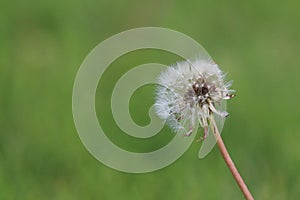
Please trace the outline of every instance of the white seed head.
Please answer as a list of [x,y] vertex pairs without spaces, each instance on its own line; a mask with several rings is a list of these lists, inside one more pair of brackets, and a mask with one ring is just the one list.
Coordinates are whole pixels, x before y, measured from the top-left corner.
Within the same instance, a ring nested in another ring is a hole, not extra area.
[[215,108],[215,104],[219,103],[225,99],[230,99],[232,96],[229,89],[231,82],[225,83],[224,80],[225,76],[216,63],[210,60],[199,59],[195,61],[186,61],[180,62],[168,68],[159,75],[157,93],[155,107],[157,115],[162,119],[166,120],[171,128],[176,131],[184,127],[183,123],[187,122],[192,127],[186,132],[191,133],[191,130],[199,124],[206,131],[209,123],[209,118],[212,113],[216,114],[222,117],[226,117],[228,113],[224,111],[220,111]]

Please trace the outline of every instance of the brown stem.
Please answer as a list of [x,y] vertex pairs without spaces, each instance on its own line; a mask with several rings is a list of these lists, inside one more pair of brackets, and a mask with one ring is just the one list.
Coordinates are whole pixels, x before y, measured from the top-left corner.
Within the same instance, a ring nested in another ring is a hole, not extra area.
[[211,124],[214,131],[215,137],[216,137],[218,146],[223,158],[225,161],[232,174],[236,181],[239,187],[243,193],[244,197],[248,200],[252,200],[254,199],[243,179],[239,173],[227,150],[225,145],[219,132],[213,117],[211,117]]

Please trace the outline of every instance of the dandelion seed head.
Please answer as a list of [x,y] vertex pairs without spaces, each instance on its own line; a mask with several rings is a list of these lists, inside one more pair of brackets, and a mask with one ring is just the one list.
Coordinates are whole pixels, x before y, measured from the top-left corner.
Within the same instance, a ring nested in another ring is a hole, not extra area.
[[[233,96],[229,93],[234,92],[229,89],[231,82],[225,83],[225,75],[219,68],[217,64],[210,60],[199,59],[194,61],[183,61],[169,67],[159,75],[157,92],[155,107],[157,115],[162,119],[166,120],[170,127],[175,131],[184,128],[184,123],[188,121],[191,130],[199,124],[206,130],[208,126],[210,115],[213,113],[223,117],[225,117],[229,114],[225,111],[220,111],[215,108],[215,104],[219,103],[225,99],[229,99]],[[188,129],[187,132],[191,132]]]

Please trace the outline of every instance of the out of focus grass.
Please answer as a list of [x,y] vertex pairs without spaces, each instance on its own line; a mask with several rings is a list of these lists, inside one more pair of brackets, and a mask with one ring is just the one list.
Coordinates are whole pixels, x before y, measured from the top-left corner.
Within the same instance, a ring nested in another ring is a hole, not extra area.
[[[231,114],[227,120],[223,132],[224,139],[232,156],[254,195],[258,199],[297,199],[300,195],[300,163],[299,132],[300,108],[297,103],[300,96],[299,78],[300,70],[299,50],[300,20],[299,5],[297,1],[201,1],[186,2],[182,1],[83,1],[58,0],[50,1],[11,1],[3,0],[0,6],[0,199],[73,199],[242,199],[242,195],[225,165],[216,147],[203,161],[197,158],[199,144],[195,142],[181,158],[169,167],[149,174],[129,174],[118,172],[106,167],[94,159],[86,150],[80,141],[73,124],[71,105],[72,86],[77,71],[82,61],[90,50],[100,42],[112,35],[127,29],[144,26],[159,26],[178,30],[192,37],[202,44],[224,71],[229,72],[228,78],[233,79],[237,97],[229,102],[228,110]],[[122,57],[112,65],[99,85],[96,97],[98,116],[105,129],[113,134],[109,136],[116,144],[133,151],[144,151],[159,148],[172,137],[167,128],[159,135],[146,142],[127,137],[117,128],[108,106],[112,88],[118,78],[129,69],[139,64],[150,62],[158,62],[168,64],[176,61],[176,57],[168,53],[152,50],[145,50],[131,53]],[[149,107],[153,101],[153,86],[147,86],[137,91],[130,106],[134,118],[138,124],[146,124],[150,121],[146,116]]]

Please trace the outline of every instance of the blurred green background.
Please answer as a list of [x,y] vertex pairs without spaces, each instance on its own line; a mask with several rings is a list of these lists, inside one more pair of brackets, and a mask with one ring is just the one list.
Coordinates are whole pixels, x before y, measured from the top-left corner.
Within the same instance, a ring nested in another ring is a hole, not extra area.
[[[297,103],[300,96],[299,78],[300,68],[299,52],[300,18],[300,4],[296,1],[216,1],[212,0],[200,1],[96,1],[89,0],[85,1],[56,0],[52,1],[13,1],[3,0],[0,5],[0,199],[31,199],[146,199],[243,199],[242,195],[216,147],[203,161],[197,157],[200,144],[195,142],[181,158],[171,165],[161,170],[146,174],[129,174],[116,171],[105,166],[92,157],[83,146],[74,127],[71,108],[73,83],[78,69],[85,56],[100,42],[112,35],[131,28],[147,26],[156,26],[174,29],[190,36],[202,44],[224,71],[229,72],[228,79],[233,79],[237,97],[228,102],[228,111],[232,114],[226,121],[223,131],[223,138],[236,164],[256,199],[297,199],[300,195],[300,161],[299,132],[300,108]],[[119,77],[131,68],[142,63],[155,62],[170,64],[178,61],[178,57],[166,52],[154,50],[140,50],[123,56],[113,63],[99,83],[96,99],[96,105],[99,121],[113,142],[126,149],[138,152],[144,152],[160,148],[174,136],[167,127],[160,134],[148,140],[134,139],[126,135],[116,126],[109,107],[112,89]],[[135,92],[130,105],[131,114],[136,122],[141,125],[149,123],[147,112],[153,101],[154,86],[148,85]]]

